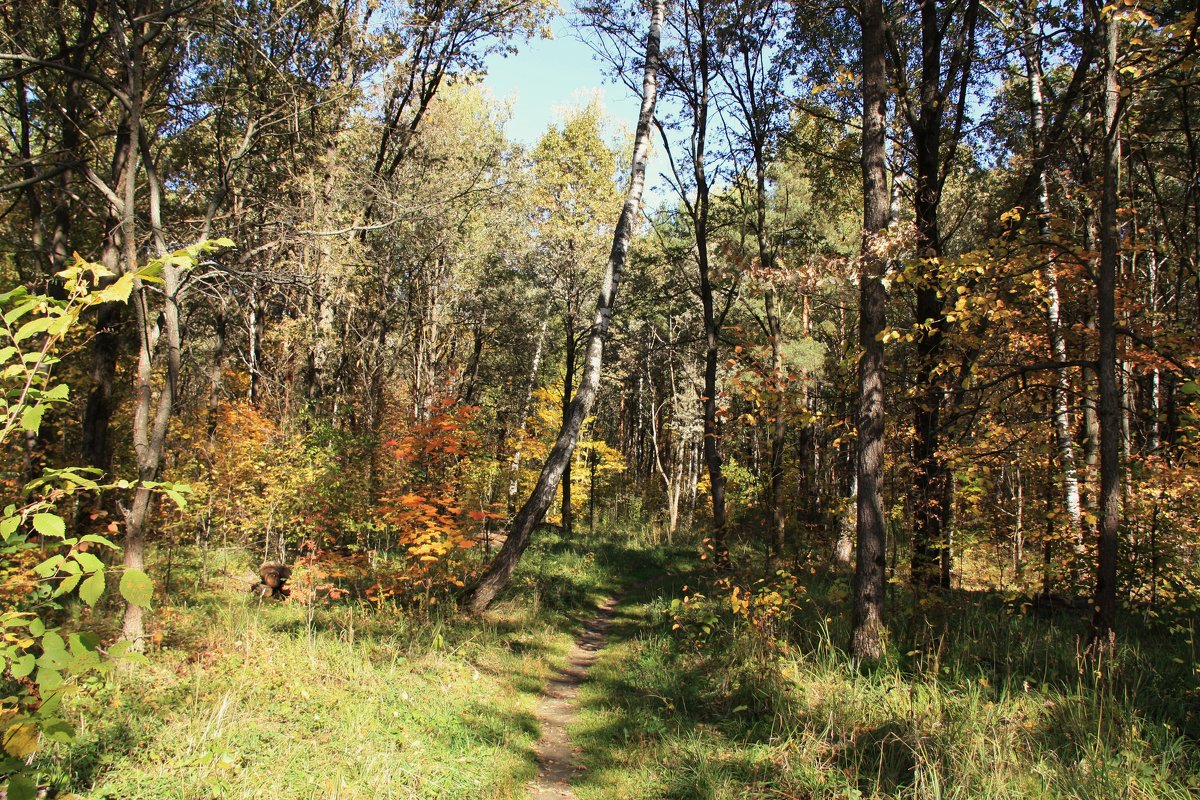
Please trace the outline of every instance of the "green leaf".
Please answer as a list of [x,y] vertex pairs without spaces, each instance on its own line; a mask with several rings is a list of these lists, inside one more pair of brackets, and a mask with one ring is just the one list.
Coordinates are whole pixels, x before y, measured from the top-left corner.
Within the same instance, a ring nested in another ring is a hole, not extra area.
[[46,406],[39,404],[27,407],[23,410],[21,418],[21,428],[25,431],[32,433],[36,433],[39,429],[45,412]]
[[37,306],[41,299],[35,297],[24,302],[5,313],[3,317],[5,323],[10,325]]
[[62,675],[57,669],[50,669],[43,667],[38,670],[36,681],[42,694],[60,688],[64,685],[64,680]]
[[43,401],[65,401],[69,399],[69,393],[70,389],[68,385],[64,383],[55,386],[45,392],[42,396]]
[[20,516],[11,516],[0,520],[0,536],[6,542],[18,528],[20,524]]
[[102,302],[127,302],[130,296],[134,283],[134,275],[131,273],[127,273],[102,290],[95,292],[93,296]]
[[9,800],[35,800],[37,792],[37,786],[31,779],[25,776],[15,775],[9,778],[6,789],[6,795]]
[[80,538],[80,542],[89,542],[99,544],[107,547],[111,549],[116,549],[116,545],[106,538],[97,534],[87,534]]
[[11,346],[0,348],[0,363],[6,362],[19,352],[16,347]]
[[153,585],[150,579],[142,570],[127,568],[120,579],[119,590],[123,598],[131,604],[148,609],[153,591]]
[[145,266],[137,271],[137,275],[143,280],[158,283],[162,283],[162,276],[163,266],[161,260],[152,260]]
[[46,631],[45,624],[40,618],[35,617],[28,623],[28,630],[31,636],[38,637],[43,636]]
[[99,635],[92,631],[81,631],[71,635],[71,648],[72,652],[77,654],[81,652],[92,652],[96,651],[102,641]]
[[76,551],[71,554],[73,558],[77,560],[85,572],[89,573],[100,572],[104,571],[104,565],[102,561],[94,555],[88,552]]
[[1193,380],[1183,384],[1180,388],[1183,393],[1189,395],[1200,394],[1200,382]]
[[64,578],[60,583],[52,596],[58,597],[69,593],[75,589],[82,579],[82,574],[71,574]]
[[34,668],[36,660],[35,655],[27,653],[13,661],[10,667],[13,677],[17,679],[24,678],[31,674]]
[[64,335],[75,321],[76,317],[70,313],[64,313],[54,318],[47,329],[47,333],[58,338]]
[[48,329],[53,321],[51,317],[39,317],[28,321],[21,326],[13,336],[14,342],[20,342],[31,337],[36,334],[44,332]]
[[73,726],[65,720],[61,719],[50,719],[41,723],[42,732],[44,737],[57,742],[68,743],[74,740],[75,734]]
[[62,554],[57,554],[32,567],[33,571],[40,576],[44,578],[48,578],[56,572],[65,559]]
[[55,514],[42,512],[34,515],[33,520],[33,525],[36,530],[44,535],[59,538],[65,537],[65,523],[62,518]]
[[89,606],[93,606],[103,593],[105,588],[105,579],[103,571],[92,573],[80,586],[79,591],[80,598]]

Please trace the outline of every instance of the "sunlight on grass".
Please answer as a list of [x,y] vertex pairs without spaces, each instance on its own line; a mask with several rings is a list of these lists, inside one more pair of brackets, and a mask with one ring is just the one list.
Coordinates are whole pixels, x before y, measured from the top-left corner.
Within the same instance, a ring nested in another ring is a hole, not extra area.
[[[1158,673],[1140,654],[1136,640],[1119,650],[1112,677],[1098,679],[1075,670],[1072,629],[997,613],[995,608],[955,614],[959,633],[945,642],[939,658],[910,648],[873,671],[855,671],[829,638],[843,633],[803,616],[797,622],[813,631],[800,647],[770,648],[741,626],[729,623],[700,642],[671,629],[666,598],[656,591],[638,598],[626,615],[647,619],[647,626],[604,652],[581,696],[583,711],[573,732],[589,769],[576,786],[581,800],[633,800],[639,798],[975,798],[1187,798],[1200,788],[1200,765],[1195,744],[1180,726],[1194,726],[1194,688],[1173,686],[1181,704],[1164,709],[1162,687],[1137,695],[1137,688]],[[1008,661],[996,657],[1008,648]]]

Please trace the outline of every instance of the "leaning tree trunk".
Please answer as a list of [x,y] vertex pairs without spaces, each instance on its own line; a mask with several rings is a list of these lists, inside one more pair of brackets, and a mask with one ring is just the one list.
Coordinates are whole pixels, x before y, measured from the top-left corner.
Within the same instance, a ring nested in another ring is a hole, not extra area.
[[665,0],[654,0],[646,46],[642,102],[635,135],[630,180],[624,204],[615,229],[612,246],[597,302],[595,315],[583,361],[583,373],[566,418],[531,495],[513,519],[507,539],[497,556],[464,596],[464,605],[472,613],[481,613],[505,586],[531,539],[533,528],[542,518],[553,499],[565,468],[572,456],[583,420],[591,409],[599,384],[604,343],[608,333],[613,303],[625,263],[644,186],[652,122],[656,99],[661,29],[665,12]]
[[857,423],[857,549],[854,588],[853,624],[850,647],[853,658],[872,661],[882,656],[884,645],[885,526],[882,494],[884,446],[884,348],[880,337],[886,322],[886,289],[882,282],[886,259],[884,236],[889,222],[884,121],[887,91],[882,0],[865,0],[862,26],[863,102],[862,170],[864,201],[864,224],[861,278],[860,325],[859,397]]
[[1100,510],[1098,559],[1091,638],[1094,643],[1109,635],[1114,628],[1116,612],[1116,583],[1121,474],[1120,449],[1121,430],[1120,389],[1117,379],[1116,316],[1115,302],[1118,259],[1117,185],[1119,158],[1120,89],[1117,72],[1118,22],[1111,13],[1105,23],[1104,159],[1101,207],[1101,250],[1097,285],[1099,341]]

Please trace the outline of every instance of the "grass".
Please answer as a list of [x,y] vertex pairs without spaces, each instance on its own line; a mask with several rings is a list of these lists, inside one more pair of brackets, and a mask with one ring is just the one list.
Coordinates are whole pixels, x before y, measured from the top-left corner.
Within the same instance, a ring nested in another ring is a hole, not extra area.
[[[448,616],[421,621],[348,603],[319,609],[311,616],[297,603],[258,602],[236,578],[222,578],[221,559],[206,558],[212,579],[196,581],[197,555],[174,554],[174,595],[156,611],[151,631],[160,641],[147,663],[120,675],[76,704],[74,711],[83,724],[76,743],[53,746],[40,760],[43,781],[93,798],[177,800],[208,798],[501,798],[522,796],[525,784],[537,774],[532,751],[538,734],[534,704],[554,664],[562,661],[581,620],[593,613],[595,603],[632,576],[662,568],[656,550],[583,539],[568,544],[548,530],[526,556],[507,594],[482,621]],[[227,571],[239,572],[236,557]]]
[[806,592],[791,616],[782,642],[767,637],[711,602],[708,634],[673,614],[668,602],[675,586],[651,587],[622,610],[626,629],[603,654],[582,694],[583,712],[573,732],[588,768],[578,787],[581,800],[683,798],[1085,798],[1095,800],[1122,798],[1190,798],[1200,791],[1200,695],[1186,634],[1125,629],[1115,650],[1095,667],[1077,653],[1083,621],[1075,618],[1042,619],[1014,614],[996,597],[953,597],[922,603],[894,592],[895,621],[889,659],[869,670],[856,670],[836,644],[848,640],[845,581],[811,576]]
[[155,612],[153,633],[162,637],[150,660],[81,699],[74,710],[85,723],[76,743],[53,746],[39,762],[45,782],[94,798],[197,800],[204,798],[520,798],[535,773],[536,697],[599,599],[626,588],[607,647],[580,692],[581,714],[570,732],[586,768],[575,787],[580,800],[787,798],[1048,798],[1190,798],[1200,793],[1200,697],[1191,620],[1122,629],[1117,647],[1096,665],[1078,654],[1086,620],[1073,616],[1022,616],[996,595],[966,592],[918,599],[891,587],[889,657],[870,669],[856,669],[838,646],[848,638],[847,576],[807,573],[787,615],[767,632],[731,615],[728,598],[714,591],[683,613],[670,601],[706,582],[693,547],[657,547],[650,531],[580,537],[567,541],[549,529],[540,533],[501,601],[482,621],[446,616],[420,620],[344,602],[309,614],[298,604],[253,601],[231,575],[246,565],[208,557],[209,579],[199,579],[197,553],[175,553],[173,595]]

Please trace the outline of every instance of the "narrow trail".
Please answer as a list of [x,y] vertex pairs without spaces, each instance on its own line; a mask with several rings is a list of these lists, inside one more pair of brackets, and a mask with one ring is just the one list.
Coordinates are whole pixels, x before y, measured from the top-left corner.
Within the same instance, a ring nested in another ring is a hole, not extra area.
[[577,695],[579,688],[604,645],[619,601],[619,597],[610,597],[598,606],[597,613],[585,626],[584,631],[569,651],[566,664],[548,683],[537,704],[537,716],[543,734],[534,748],[539,767],[539,775],[529,786],[532,800],[558,800],[576,797],[570,786],[572,778],[583,769],[577,762],[567,731],[578,715]]

